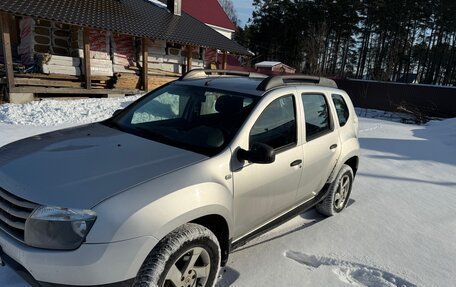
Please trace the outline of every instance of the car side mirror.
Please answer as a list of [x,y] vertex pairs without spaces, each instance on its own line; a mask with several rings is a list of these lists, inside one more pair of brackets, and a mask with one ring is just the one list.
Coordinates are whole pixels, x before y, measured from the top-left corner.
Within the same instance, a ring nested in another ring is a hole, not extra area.
[[115,111],[114,112],[112,116],[113,117],[117,116],[118,114],[122,112],[122,109],[119,109]]
[[242,161],[246,160],[253,163],[262,164],[269,164],[274,162],[275,160],[275,153],[274,149],[270,146],[262,143],[253,143],[250,149],[250,150],[247,151],[243,149],[239,149],[237,152],[237,156],[240,161]]

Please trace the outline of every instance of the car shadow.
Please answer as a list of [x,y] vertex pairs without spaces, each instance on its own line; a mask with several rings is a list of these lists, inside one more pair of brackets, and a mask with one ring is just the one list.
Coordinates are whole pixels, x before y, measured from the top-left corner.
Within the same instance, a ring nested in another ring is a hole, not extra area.
[[361,172],[357,174],[360,176],[376,178],[380,179],[384,179],[400,181],[406,181],[422,183],[427,184],[441,185],[442,186],[456,187],[456,182],[446,181],[435,181],[423,179],[414,178],[406,177],[401,177],[390,175],[380,175]]
[[434,142],[429,140],[410,140],[394,139],[372,138],[364,138],[360,140],[361,149],[379,151],[389,153],[389,155],[369,155],[368,157],[372,158],[383,159],[404,160],[431,161],[443,163],[452,165],[456,165],[456,153],[451,154],[440,150],[436,150],[436,146]]
[[[276,235],[272,237],[265,237],[264,239],[252,244],[247,244],[247,246],[242,246],[232,251],[234,253],[252,248],[253,247],[270,242],[275,240],[303,230],[320,222],[327,218],[327,217],[318,213],[316,209],[313,208],[309,210],[298,215],[299,216],[304,219],[310,221],[303,224],[293,229]],[[352,199],[349,199],[346,208],[349,208],[356,201]],[[260,240],[263,235],[257,238],[260,238]]]
[[413,136],[417,139],[399,139],[377,138],[360,138],[361,149],[379,151],[387,153],[389,155],[368,155],[368,157],[382,159],[404,160],[431,161],[452,165],[456,165],[456,153],[453,146],[445,144],[445,140],[456,136],[453,131],[436,133],[436,130],[430,128],[430,126],[425,126],[422,128],[412,130]]

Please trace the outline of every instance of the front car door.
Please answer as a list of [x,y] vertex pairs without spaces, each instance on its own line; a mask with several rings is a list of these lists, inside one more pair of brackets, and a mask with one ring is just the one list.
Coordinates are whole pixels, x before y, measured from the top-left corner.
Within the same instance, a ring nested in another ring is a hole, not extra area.
[[290,93],[284,93],[274,96],[270,96],[271,100],[263,99],[242,130],[239,136],[241,138],[239,146],[245,150],[255,142],[264,143],[274,148],[276,153],[275,162],[270,164],[255,164],[247,162],[239,162],[236,158],[236,152],[234,152],[233,166],[234,188],[234,211],[235,229],[234,233],[235,239],[254,230],[293,206],[295,202],[301,174],[302,149],[300,139],[301,133],[298,127],[298,103],[294,89],[290,89]]

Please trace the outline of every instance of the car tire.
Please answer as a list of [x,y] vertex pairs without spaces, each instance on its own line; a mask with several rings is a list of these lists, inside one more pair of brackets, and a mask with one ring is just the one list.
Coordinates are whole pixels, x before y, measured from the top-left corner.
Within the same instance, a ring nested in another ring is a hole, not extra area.
[[322,214],[327,216],[331,216],[342,211],[348,203],[354,177],[353,171],[350,166],[344,164],[340,170],[335,180],[331,184],[327,196],[320,202],[316,206],[317,211]]
[[161,240],[148,256],[139,271],[133,285],[135,287],[166,287],[170,286],[185,287],[201,286],[202,287],[210,287],[214,286],[218,274],[221,257],[220,247],[216,236],[208,229],[198,224],[188,223],[176,229]]

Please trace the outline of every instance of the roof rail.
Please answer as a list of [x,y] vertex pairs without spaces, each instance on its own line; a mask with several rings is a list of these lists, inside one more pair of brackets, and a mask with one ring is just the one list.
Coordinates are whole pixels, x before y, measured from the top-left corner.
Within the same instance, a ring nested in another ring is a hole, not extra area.
[[253,78],[267,78],[267,76],[263,74],[257,73],[240,71],[211,69],[192,69],[184,74],[178,79],[181,80],[185,80],[192,79],[205,78],[211,76],[239,76]]
[[327,78],[314,76],[302,75],[286,75],[284,76],[270,76],[264,80],[258,85],[257,90],[265,91],[271,89],[275,87],[281,86],[289,84],[308,84],[328,87],[333,88],[338,88],[338,87],[335,81]]

